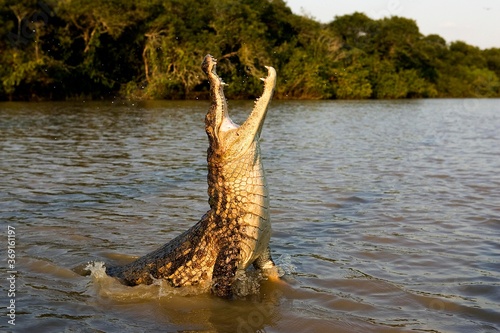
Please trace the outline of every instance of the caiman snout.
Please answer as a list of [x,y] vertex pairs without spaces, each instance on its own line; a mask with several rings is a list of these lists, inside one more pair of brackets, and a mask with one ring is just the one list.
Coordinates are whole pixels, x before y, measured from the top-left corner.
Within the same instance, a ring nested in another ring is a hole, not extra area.
[[209,73],[210,72],[215,73],[215,69],[217,62],[217,60],[211,55],[209,54],[205,56],[201,66],[204,73],[208,75]]

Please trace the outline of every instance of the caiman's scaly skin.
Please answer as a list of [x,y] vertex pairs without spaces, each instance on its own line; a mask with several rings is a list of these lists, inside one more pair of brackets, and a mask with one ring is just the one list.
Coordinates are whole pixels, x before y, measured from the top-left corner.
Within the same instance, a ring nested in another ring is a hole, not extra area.
[[262,96],[256,102],[253,110],[247,120],[240,126],[234,124],[228,115],[227,105],[223,90],[224,84],[216,73],[216,60],[208,54],[202,64],[202,69],[207,75],[210,83],[211,105],[205,119],[206,130],[209,140],[208,157],[208,192],[210,209],[197,224],[159,249],[140,258],[128,265],[108,268],[107,273],[127,285],[150,284],[155,279],[163,279],[177,287],[210,283],[212,292],[220,297],[231,297],[237,270],[244,270],[252,264],[259,269],[268,270],[274,267],[269,248],[271,229],[269,215],[269,202],[268,191],[261,159],[259,140],[268,106],[273,94],[276,80],[276,71],[271,67],[267,67],[268,75],[264,80],[264,90]]

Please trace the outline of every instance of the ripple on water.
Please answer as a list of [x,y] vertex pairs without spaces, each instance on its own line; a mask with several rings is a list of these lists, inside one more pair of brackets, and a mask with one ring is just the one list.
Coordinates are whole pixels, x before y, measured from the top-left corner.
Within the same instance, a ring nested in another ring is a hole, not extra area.
[[[293,331],[330,332],[499,332],[500,277],[499,272],[500,161],[494,148],[500,145],[500,112],[498,100],[478,100],[473,114],[461,106],[462,100],[414,100],[406,101],[274,101],[263,132],[262,151],[270,189],[273,236],[271,242],[273,254],[286,273],[285,284],[276,284],[250,276],[246,288],[255,292],[229,302],[205,294],[181,296],[182,291],[161,284],[129,288],[105,276],[81,277],[68,269],[89,261],[125,262],[153,250],[195,224],[207,209],[205,156],[207,143],[203,125],[206,103],[180,102],[146,102],[137,107],[125,103],[47,103],[2,105],[0,128],[0,219],[16,227],[16,249],[18,276],[19,326],[26,331],[103,331],[108,332],[167,331],[286,332]],[[253,103],[231,102],[231,109],[238,119],[244,119]]]

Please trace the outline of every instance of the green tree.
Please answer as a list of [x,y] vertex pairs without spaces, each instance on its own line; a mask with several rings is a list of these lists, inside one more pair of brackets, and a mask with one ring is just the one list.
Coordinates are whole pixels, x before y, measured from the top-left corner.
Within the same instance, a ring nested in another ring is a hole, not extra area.
[[368,68],[364,67],[359,63],[354,63],[334,74],[336,78],[334,86],[335,88],[335,97],[339,99],[363,99],[370,98],[373,92],[371,84],[369,80],[369,74],[370,72]]
[[336,69],[335,64],[340,58],[340,48],[341,44],[340,39],[326,28],[313,20],[307,18],[303,18],[294,24],[297,34],[290,42],[283,43],[280,47],[276,48],[276,56],[278,60],[280,76],[281,76],[277,90],[277,97],[282,98],[294,98],[319,99],[332,98],[334,93],[333,81]]
[[448,44],[438,35],[423,36],[413,20],[397,17],[374,20],[361,13],[339,16],[326,25],[309,18],[293,14],[284,0],[209,0],[201,2],[193,0],[72,0],[39,2],[35,0],[0,0],[0,34],[7,37],[0,40],[0,99],[23,99],[108,98],[119,94],[128,98],[181,98],[208,97],[208,86],[199,65],[204,55],[209,52],[218,58],[218,71],[227,83],[226,92],[229,98],[253,98],[260,94],[262,87],[259,78],[267,74],[264,65],[273,65],[279,73],[276,98],[305,98],[310,99],[347,98],[472,97],[500,97],[498,84],[500,76],[500,48],[483,50],[459,41]]
[[348,50],[357,49],[370,54],[374,52],[374,39],[377,34],[379,27],[377,22],[371,19],[363,13],[356,12],[350,15],[336,16],[334,20],[327,25],[332,32],[341,38],[344,50]]
[[15,24],[13,24],[14,19],[5,23],[7,28],[15,28],[7,33],[8,39],[2,44],[3,52],[1,52],[0,61],[2,65],[1,76],[1,90],[12,100],[16,90],[19,95],[23,95],[27,98],[38,98],[39,93],[44,93],[45,87],[53,82],[53,78],[50,75],[50,69],[57,63],[43,50],[44,38],[47,28],[46,21],[48,17],[46,13],[41,13],[37,3],[33,1],[21,1],[17,2],[7,1],[3,1],[6,6],[5,13],[8,17],[15,18]]
[[496,74],[497,78],[500,78],[500,48],[489,48],[491,49],[487,49],[482,52],[485,59],[486,60],[487,68],[492,71]]
[[[90,83],[106,89],[116,89],[118,82],[109,72],[109,61],[112,56],[106,49],[116,41],[126,29],[142,18],[145,14],[136,8],[133,1],[103,0],[94,1],[82,0],[69,0],[58,3],[58,13],[65,21],[67,25],[62,33],[63,38],[71,38],[71,49],[76,50],[78,59],[72,69],[77,76],[90,79]],[[106,44],[102,45],[104,40]]]

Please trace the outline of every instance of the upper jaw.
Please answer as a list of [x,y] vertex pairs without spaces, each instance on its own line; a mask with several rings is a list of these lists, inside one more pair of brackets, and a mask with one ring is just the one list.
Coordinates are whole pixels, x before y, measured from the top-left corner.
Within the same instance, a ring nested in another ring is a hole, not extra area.
[[212,73],[216,75],[216,67],[217,61],[214,57],[209,54],[207,54],[204,58],[203,62],[202,63],[202,70],[206,73],[204,74],[209,75],[209,73]]

